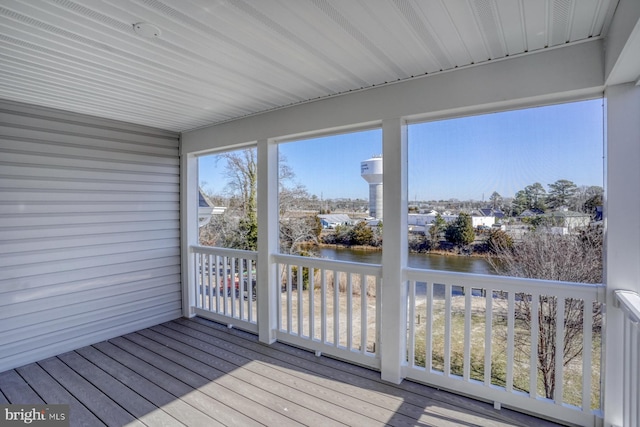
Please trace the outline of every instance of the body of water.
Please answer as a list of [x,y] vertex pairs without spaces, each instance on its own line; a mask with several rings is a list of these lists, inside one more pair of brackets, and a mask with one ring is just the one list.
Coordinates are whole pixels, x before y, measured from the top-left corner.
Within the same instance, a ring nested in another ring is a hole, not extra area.
[[[408,267],[451,271],[479,274],[494,274],[490,265],[484,258],[476,257],[432,254],[423,254],[408,253]],[[320,248],[320,257],[329,259],[365,263],[380,264],[382,257],[382,251],[371,251],[355,250],[347,248]]]

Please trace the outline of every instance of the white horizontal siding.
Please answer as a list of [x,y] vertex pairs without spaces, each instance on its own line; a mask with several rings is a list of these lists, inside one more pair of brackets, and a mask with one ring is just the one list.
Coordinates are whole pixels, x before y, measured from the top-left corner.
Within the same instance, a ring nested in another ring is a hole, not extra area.
[[0,101],[0,344],[0,371],[178,317],[181,313],[179,215],[179,138],[174,133],[4,101]]

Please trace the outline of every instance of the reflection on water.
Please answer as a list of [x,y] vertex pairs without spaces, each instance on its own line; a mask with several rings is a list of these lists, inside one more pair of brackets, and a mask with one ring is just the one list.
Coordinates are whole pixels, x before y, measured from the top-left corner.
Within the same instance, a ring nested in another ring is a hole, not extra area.
[[[450,271],[481,274],[494,274],[491,267],[484,258],[476,257],[430,254],[423,254],[409,253],[408,258],[408,267]],[[343,248],[320,248],[320,257],[330,259],[355,262],[381,264],[382,251],[366,251]]]

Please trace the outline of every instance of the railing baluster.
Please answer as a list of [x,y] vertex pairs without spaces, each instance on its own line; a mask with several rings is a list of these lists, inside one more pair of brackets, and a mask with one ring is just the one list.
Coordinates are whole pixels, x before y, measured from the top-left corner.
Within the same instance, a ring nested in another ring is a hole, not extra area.
[[463,356],[463,377],[466,381],[470,379],[471,357],[471,333],[472,301],[472,292],[473,288],[470,286],[463,287],[465,296],[464,325],[464,340],[463,347],[464,345]]
[[445,307],[444,314],[445,318],[444,343],[444,373],[447,377],[451,375],[451,302],[452,284],[445,284]]
[[563,365],[564,353],[564,330],[565,298],[556,297],[556,326],[555,349],[555,391],[554,400],[556,404],[561,405],[563,402],[563,371],[564,363]]
[[530,359],[530,377],[529,394],[531,398],[535,399],[537,398],[538,368],[538,351],[539,329],[539,325],[540,295],[532,292],[531,297],[531,306],[530,315],[531,319],[530,323],[531,327],[531,340],[530,344],[531,348]]
[[368,333],[368,297],[367,293],[368,287],[368,276],[360,273],[360,282],[361,302],[360,300],[361,308],[361,338],[360,342],[361,352],[364,353],[367,351]]
[[237,285],[235,282],[234,285],[235,289],[233,294],[237,294],[239,309],[239,315],[240,319],[244,319],[245,317],[244,287],[243,283],[245,278],[245,268],[247,268],[246,260],[242,259],[237,259],[238,263],[238,278]]
[[408,296],[408,340],[407,344],[408,350],[408,360],[409,366],[415,366],[415,348],[416,342],[415,338],[416,320],[415,322],[416,316],[415,310],[416,302],[416,285],[415,281],[411,280],[409,281]]
[[229,279],[229,289],[231,301],[231,317],[236,318],[236,291],[235,287],[236,265],[236,258],[232,257],[230,262],[231,266],[231,271]]
[[334,300],[333,304],[334,324],[333,323],[334,329],[334,346],[337,347],[339,346],[340,336],[340,315],[339,317],[340,308],[339,287],[340,279],[338,271],[334,270],[333,272],[334,276]]
[[506,391],[513,391],[513,380],[514,358],[514,344],[515,322],[515,292],[509,290],[508,295],[507,331],[507,344],[506,367]]
[[322,268],[321,271],[321,341],[323,344],[327,343],[327,286],[326,269]]
[[433,322],[434,318],[433,307],[433,293],[434,283],[430,282],[426,282],[426,315],[425,317],[427,322],[426,327],[425,352],[425,368],[427,372],[431,372],[433,365],[433,343],[432,339],[433,333]]
[[281,331],[284,329],[283,322],[283,317],[284,315],[282,311],[282,294],[283,296],[282,287],[282,276],[285,268],[282,263],[276,263],[276,269],[278,276],[277,282],[278,292],[278,296],[276,305],[277,319],[277,330]]
[[253,276],[253,271],[255,267],[255,264],[253,260],[249,260],[249,267],[247,281],[247,288],[246,292],[247,292],[248,309],[249,313],[248,314],[248,318],[249,322],[254,322],[254,316],[253,312],[254,308],[254,292],[255,292],[253,284],[255,279]]
[[298,336],[303,336],[304,328],[303,320],[304,316],[303,301],[304,279],[303,271],[303,267],[299,264],[297,267],[297,282],[296,286],[297,306],[297,330]]
[[377,353],[376,347],[376,343],[380,342],[381,326],[381,299],[377,296],[381,295],[382,280],[381,276],[375,276],[375,286],[376,298],[375,302],[376,306],[375,325],[376,325],[375,336],[375,340],[373,344],[373,353]]
[[228,294],[227,290],[228,280],[228,261],[227,256],[222,256],[222,265],[221,280],[218,285],[222,293],[223,313],[224,315],[228,315]]
[[290,333],[292,332],[292,269],[291,264],[287,264],[287,282],[286,286],[287,296],[286,303],[287,301],[287,332]]
[[315,269],[311,267],[309,269],[309,336],[313,341],[315,338],[315,276]]
[[215,284],[211,285],[215,287],[216,299],[216,307],[215,311],[219,313],[221,312],[220,307],[221,303],[220,298],[220,279],[221,281],[220,272],[220,257],[217,255],[215,255]]
[[488,288],[485,300],[486,301],[485,324],[485,345],[484,368],[484,382],[485,386],[490,386],[492,381],[491,372],[492,362],[491,358],[492,354],[492,329],[493,311],[492,307],[493,297],[493,289]]
[[352,273],[346,273],[347,277],[346,301],[347,307],[347,338],[347,347],[350,351],[353,347],[353,343],[352,341],[353,335],[353,292]]
[[207,287],[209,290],[209,305],[207,308],[211,311],[213,311],[213,284],[211,278],[212,280],[213,272],[213,258],[212,260],[213,255],[209,254],[207,256]]
[[590,413],[591,411],[591,396],[592,374],[592,354],[593,350],[592,345],[593,339],[592,335],[593,321],[593,301],[585,299],[583,302],[583,349],[582,353],[583,363],[582,368],[583,372],[582,397],[582,411]]
[[194,290],[195,294],[195,303],[196,307],[201,308],[201,295],[202,291],[201,290],[204,285],[203,280],[202,254],[198,253],[194,258],[194,267],[196,274],[198,282],[197,286]]

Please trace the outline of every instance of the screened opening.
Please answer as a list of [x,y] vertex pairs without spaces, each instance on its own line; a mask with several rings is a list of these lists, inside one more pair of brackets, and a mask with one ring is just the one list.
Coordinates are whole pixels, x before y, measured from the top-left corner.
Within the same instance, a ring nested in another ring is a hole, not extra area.
[[368,263],[381,263],[383,213],[382,208],[382,153],[381,129],[377,129],[283,143],[279,144],[279,197],[280,253]]
[[199,193],[199,244],[203,246],[213,246],[234,249],[257,250],[257,148],[246,148],[237,150],[203,156],[198,159]]
[[574,282],[602,283],[603,149],[603,108],[601,99],[592,100],[409,125],[408,133],[409,155],[408,184],[408,210],[410,265],[416,267]]

